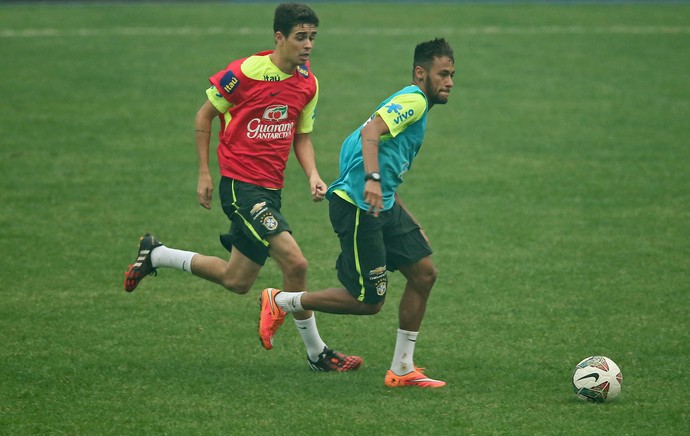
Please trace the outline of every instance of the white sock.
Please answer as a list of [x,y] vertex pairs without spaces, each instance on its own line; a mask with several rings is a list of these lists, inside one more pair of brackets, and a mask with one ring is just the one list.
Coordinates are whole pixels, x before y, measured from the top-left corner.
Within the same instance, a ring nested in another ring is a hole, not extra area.
[[414,332],[398,329],[397,334],[396,345],[394,355],[390,369],[397,375],[401,376],[415,370],[413,356],[418,332]]
[[317,328],[314,313],[311,317],[305,320],[294,320],[296,325],[305,345],[309,359],[315,363],[318,359],[319,354],[323,352],[326,345],[320,336]]
[[275,300],[276,303],[280,308],[289,313],[300,312],[304,310],[301,304],[301,296],[306,292],[290,292],[282,291],[276,295]]
[[188,272],[191,272],[191,263],[192,259],[197,253],[181,250],[169,248],[165,246],[159,246],[152,250],[151,255],[151,261],[154,268],[162,267],[167,268],[172,268]]

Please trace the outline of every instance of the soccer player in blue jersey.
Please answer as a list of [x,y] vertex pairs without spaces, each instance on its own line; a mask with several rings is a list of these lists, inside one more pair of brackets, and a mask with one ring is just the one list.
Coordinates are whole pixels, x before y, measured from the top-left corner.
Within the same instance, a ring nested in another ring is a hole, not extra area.
[[271,288],[263,290],[260,323],[265,335],[273,336],[287,313],[309,310],[340,314],[372,315],[380,311],[387,293],[387,272],[399,270],[407,280],[399,308],[399,326],[392,364],[385,377],[385,384],[392,387],[411,386],[435,388],[444,386],[445,382],[427,377],[413,362],[414,348],[429,296],[438,274],[431,258],[432,250],[422,227],[406,208],[396,192],[421,147],[425,132],[428,111],[434,106],[448,102],[455,72],[453,50],[445,39],[437,39],[417,44],[414,54],[412,85],[405,87],[384,100],[369,119],[343,142],[340,157],[340,175],[325,194],[330,201],[330,220],[340,240],[341,251],[336,264],[339,279],[343,286],[315,292],[285,292]]

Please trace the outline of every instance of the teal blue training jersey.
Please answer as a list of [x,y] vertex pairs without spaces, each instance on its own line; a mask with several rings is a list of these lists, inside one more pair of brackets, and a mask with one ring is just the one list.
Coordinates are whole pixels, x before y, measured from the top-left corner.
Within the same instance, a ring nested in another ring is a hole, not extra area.
[[403,175],[411,168],[413,160],[420,149],[425,133],[428,108],[426,97],[418,86],[412,84],[393,94],[380,104],[374,114],[361,126],[345,139],[342,145],[339,164],[340,174],[338,179],[332,183],[327,192],[327,199],[335,192],[361,209],[368,210],[369,206],[364,199],[365,176],[362,153],[361,129],[378,114],[389,128],[390,133],[382,136],[379,146],[379,164],[383,201],[383,210],[389,210],[395,203],[395,193],[398,187],[403,181]]

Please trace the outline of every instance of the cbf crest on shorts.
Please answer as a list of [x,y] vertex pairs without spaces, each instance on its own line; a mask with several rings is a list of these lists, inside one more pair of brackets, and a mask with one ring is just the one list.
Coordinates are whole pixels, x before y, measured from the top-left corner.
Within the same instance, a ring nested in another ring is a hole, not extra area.
[[278,226],[278,222],[272,214],[266,214],[262,219],[262,224],[267,230],[271,231],[275,230]]
[[387,269],[385,265],[373,269],[369,271],[369,280],[375,282],[375,286],[376,290],[378,296],[384,296],[387,290],[387,275],[386,277]]

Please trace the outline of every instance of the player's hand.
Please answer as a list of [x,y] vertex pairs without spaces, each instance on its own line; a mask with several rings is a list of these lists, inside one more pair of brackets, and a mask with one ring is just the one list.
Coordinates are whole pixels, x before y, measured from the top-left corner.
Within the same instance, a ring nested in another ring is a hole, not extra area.
[[311,189],[312,200],[315,202],[319,202],[323,200],[325,196],[327,190],[327,186],[320,178],[316,178],[310,181]]
[[364,192],[364,198],[365,202],[369,205],[368,213],[378,217],[380,212],[383,208],[383,204],[381,187],[381,183],[370,180],[366,182]]
[[197,193],[199,204],[206,209],[210,210],[213,194],[213,184],[212,177],[208,174],[200,174],[199,176],[197,188]]

